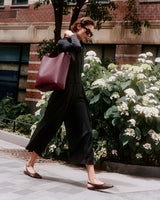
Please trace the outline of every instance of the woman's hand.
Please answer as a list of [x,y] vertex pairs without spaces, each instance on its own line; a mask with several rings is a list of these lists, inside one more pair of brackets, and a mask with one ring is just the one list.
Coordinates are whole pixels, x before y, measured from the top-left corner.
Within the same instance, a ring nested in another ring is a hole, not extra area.
[[73,35],[75,34],[71,31],[69,30],[67,30],[66,32],[65,30],[64,37],[69,38]]

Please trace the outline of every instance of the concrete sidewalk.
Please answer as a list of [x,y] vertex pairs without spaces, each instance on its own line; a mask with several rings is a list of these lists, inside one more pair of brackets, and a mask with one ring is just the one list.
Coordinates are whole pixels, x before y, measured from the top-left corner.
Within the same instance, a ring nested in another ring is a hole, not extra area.
[[23,170],[26,161],[19,158],[16,158],[3,152],[3,150],[8,149],[15,149],[20,150],[25,148],[5,141],[1,139],[0,144],[0,200],[64,200],[68,199],[69,200],[126,200],[159,200],[160,196],[160,179],[156,178],[146,178],[120,174],[118,173],[109,173],[105,171],[97,171],[97,177],[107,183],[113,184],[115,187],[107,190],[99,191],[91,191],[86,188],[86,184],[87,176],[86,172],[84,168],[78,167],[72,165],[62,164],[58,162],[50,163],[36,163],[36,170],[42,175],[43,179],[34,179],[24,175]]

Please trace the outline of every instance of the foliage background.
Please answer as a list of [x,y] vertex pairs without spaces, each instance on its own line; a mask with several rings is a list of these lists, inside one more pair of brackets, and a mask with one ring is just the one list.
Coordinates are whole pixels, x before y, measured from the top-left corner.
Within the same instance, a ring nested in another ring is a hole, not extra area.
[[[149,51],[145,54],[141,54],[138,60],[138,63],[134,65],[125,65],[117,66],[113,63],[106,67],[102,66],[101,61],[96,56],[95,52],[91,51],[87,53],[85,60],[84,71],[82,75],[85,91],[90,104],[90,109],[93,122],[93,143],[95,163],[100,163],[106,160],[127,163],[159,166],[160,164],[159,158],[160,150],[160,92],[159,94],[160,86],[160,71],[159,58],[157,58],[157,62],[155,65],[151,60],[152,55]],[[66,132],[63,124],[56,136],[48,146],[44,154],[50,158],[55,157],[67,159],[67,152],[68,146],[66,136]],[[35,113],[39,116],[39,120],[43,116],[50,94],[51,93],[44,93],[43,98],[37,105],[40,109]]]

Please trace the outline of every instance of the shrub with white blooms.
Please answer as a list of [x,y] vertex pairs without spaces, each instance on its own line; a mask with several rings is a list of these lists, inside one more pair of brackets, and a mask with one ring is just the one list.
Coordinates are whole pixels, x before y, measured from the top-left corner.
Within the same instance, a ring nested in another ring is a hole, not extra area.
[[[160,166],[160,161],[159,157],[160,153],[160,74],[160,58],[156,58],[154,64],[153,55],[150,51],[139,55],[137,62],[133,65],[129,64],[125,64],[117,66],[116,64],[112,63],[104,67],[94,51],[88,51],[84,61],[84,69],[82,79],[87,98],[90,104],[90,111],[92,118],[93,132],[92,130],[93,140],[93,145],[95,162],[101,162],[105,160],[116,161],[127,163]],[[63,125],[48,149],[47,154],[51,156],[55,155],[58,156],[64,153],[68,148],[66,133]],[[40,107],[36,114],[42,118],[49,98],[45,92],[42,99],[36,105]]]

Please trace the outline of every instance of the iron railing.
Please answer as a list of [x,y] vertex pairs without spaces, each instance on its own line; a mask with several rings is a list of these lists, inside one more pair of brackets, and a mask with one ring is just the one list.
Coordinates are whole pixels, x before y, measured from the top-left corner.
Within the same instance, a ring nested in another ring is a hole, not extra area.
[[7,118],[0,116],[0,119],[9,120],[7,121],[12,121],[13,123],[13,129],[12,129],[14,133],[15,131],[15,127],[17,122],[18,123],[29,126],[32,126],[33,124],[28,123],[15,120]]

